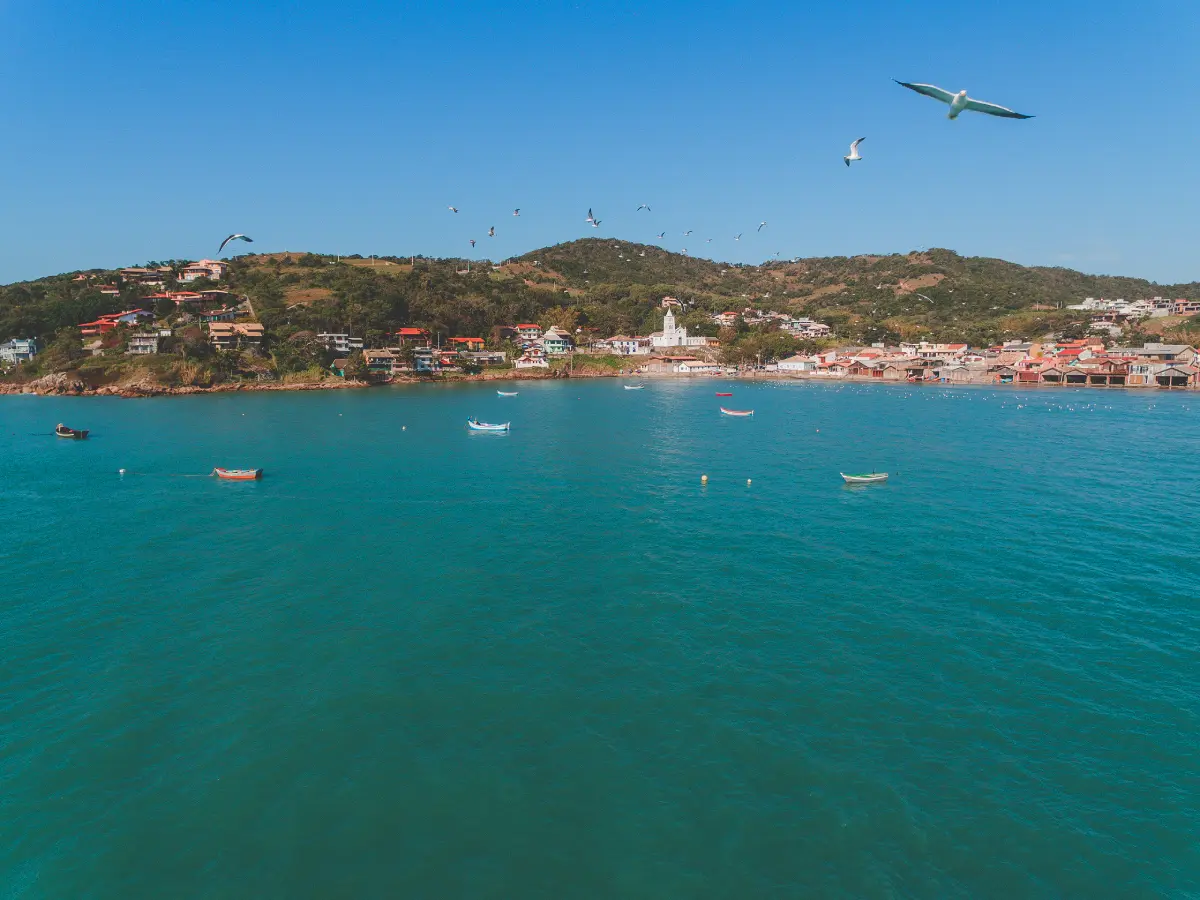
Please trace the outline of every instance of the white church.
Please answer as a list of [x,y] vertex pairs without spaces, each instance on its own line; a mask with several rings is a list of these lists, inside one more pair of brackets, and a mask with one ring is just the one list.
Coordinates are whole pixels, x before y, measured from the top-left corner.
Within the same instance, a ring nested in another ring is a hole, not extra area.
[[668,307],[664,320],[663,331],[652,333],[651,338],[653,348],[698,347],[708,346],[713,342],[708,338],[703,336],[695,337],[688,336],[686,327],[677,327],[675,317],[672,309]]

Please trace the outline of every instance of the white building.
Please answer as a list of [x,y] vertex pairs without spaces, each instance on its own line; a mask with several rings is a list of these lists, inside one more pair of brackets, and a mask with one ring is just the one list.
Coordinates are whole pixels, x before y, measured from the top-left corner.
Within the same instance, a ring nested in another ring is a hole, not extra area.
[[157,353],[160,339],[160,331],[140,332],[129,336],[127,353],[131,355],[148,355]]
[[797,373],[806,372],[810,373],[816,370],[818,363],[818,358],[810,357],[800,355],[796,355],[780,361],[777,365],[777,370],[781,372],[788,372]]
[[689,337],[686,327],[677,326],[673,310],[668,308],[664,318],[663,331],[651,335],[652,347],[657,348],[688,347],[700,347],[707,346],[712,342],[706,337]]
[[683,360],[676,364],[674,368],[677,373],[682,374],[717,374],[721,372],[722,368],[719,364],[698,360]]
[[178,281],[183,282],[191,282],[203,278],[216,281],[224,277],[228,270],[228,264],[222,261],[205,259],[191,264],[181,270]]
[[0,362],[15,364],[31,360],[38,352],[36,339],[13,339],[4,343],[0,343]]
[[363,349],[363,338],[351,338],[348,334],[332,333],[318,333],[317,338],[330,351],[348,355],[352,351]]
[[651,339],[647,337],[634,337],[618,335],[601,342],[615,354],[624,356],[645,355],[651,353]]

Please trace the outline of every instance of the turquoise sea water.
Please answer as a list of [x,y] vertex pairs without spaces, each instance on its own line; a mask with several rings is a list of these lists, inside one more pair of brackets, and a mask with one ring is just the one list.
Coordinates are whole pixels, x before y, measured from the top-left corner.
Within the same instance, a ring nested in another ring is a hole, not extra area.
[[[1199,894],[1200,568],[1196,553],[1200,396],[1125,392],[736,384],[730,401],[713,397],[723,382],[653,382],[639,393],[608,381],[524,383],[510,400],[485,385],[133,400],[0,397],[0,898],[81,897],[715,897],[1191,897]],[[238,485],[195,476],[217,465],[265,467],[264,481]],[[885,486],[845,488],[838,471],[890,470]],[[469,415],[514,424],[510,435],[468,434]],[[45,437],[59,421],[94,431],[86,443]],[[757,410],[750,420],[719,416],[719,403]]]

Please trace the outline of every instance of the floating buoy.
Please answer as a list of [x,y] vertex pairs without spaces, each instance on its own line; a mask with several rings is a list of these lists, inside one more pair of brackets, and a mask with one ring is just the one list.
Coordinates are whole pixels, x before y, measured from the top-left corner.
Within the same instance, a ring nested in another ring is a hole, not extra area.
[[702,484],[707,484],[708,480],[708,478],[707,474],[702,474],[701,481]]
[[747,479],[747,484],[749,487],[752,483],[752,481],[751,479]]
[[126,468],[122,468],[118,470],[120,475],[124,475],[126,472]]
[[406,426],[402,426],[402,431],[404,431],[406,430]]

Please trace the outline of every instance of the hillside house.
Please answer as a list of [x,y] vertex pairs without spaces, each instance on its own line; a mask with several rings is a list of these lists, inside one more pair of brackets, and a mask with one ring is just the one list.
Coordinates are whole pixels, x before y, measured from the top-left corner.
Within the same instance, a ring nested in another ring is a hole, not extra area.
[[380,350],[368,349],[362,351],[364,363],[369,377],[377,379],[390,378],[394,375],[397,358],[390,350]]
[[363,349],[363,339],[352,337],[348,334],[340,333],[317,333],[317,340],[324,345],[328,351],[343,355],[347,355],[354,351]]
[[477,352],[483,350],[486,341],[481,337],[451,337],[449,343],[453,349]]
[[228,272],[228,264],[222,261],[205,259],[185,266],[180,272],[178,280],[182,283],[189,283],[197,280],[204,279],[216,281],[222,279]]
[[547,355],[565,355],[574,347],[573,337],[563,329],[556,327],[551,327],[541,336],[540,341]]
[[425,329],[414,327],[403,327],[393,334],[400,348],[409,347],[429,347],[432,342],[432,337],[429,331]]

